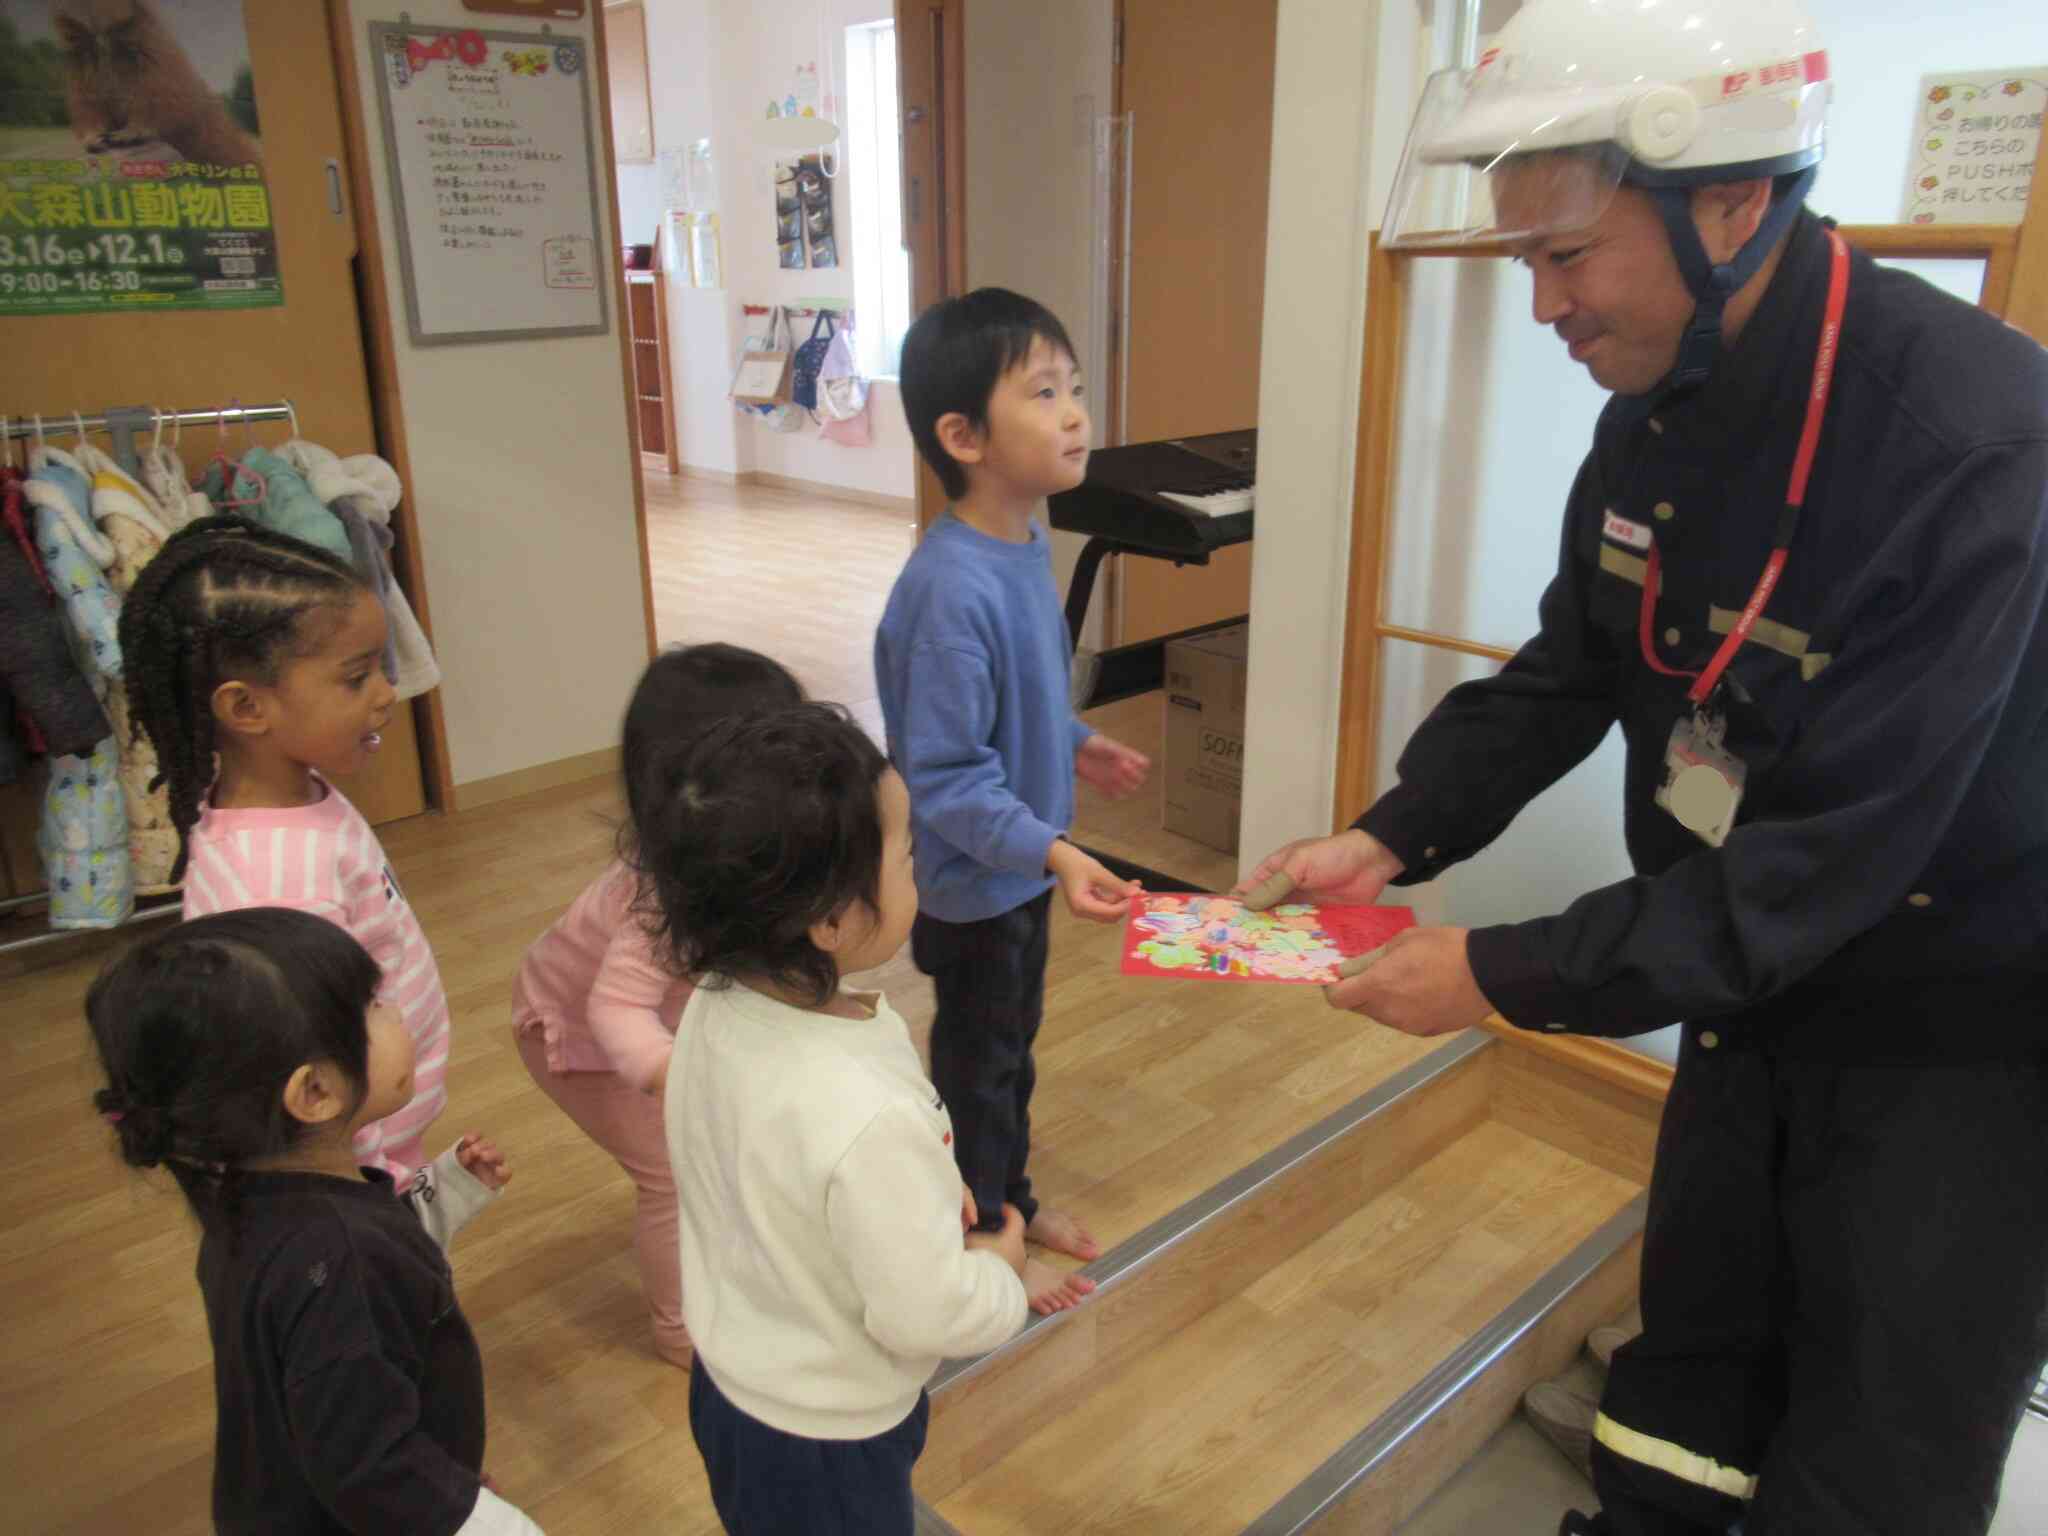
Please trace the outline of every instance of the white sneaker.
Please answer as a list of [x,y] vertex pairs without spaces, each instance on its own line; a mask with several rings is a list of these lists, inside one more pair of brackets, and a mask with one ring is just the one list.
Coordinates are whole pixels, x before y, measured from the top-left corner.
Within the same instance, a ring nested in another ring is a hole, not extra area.
[[1594,1329],[1588,1335],[1586,1341],[1586,1351],[1603,1370],[1610,1368],[1613,1355],[1622,1344],[1637,1336],[1637,1332],[1621,1326],[1609,1325]]
[[1570,1461],[1590,1483],[1592,1479],[1590,1452],[1597,1410],[1595,1403],[1556,1383],[1545,1381],[1532,1386],[1522,1398],[1523,1413],[1535,1429]]

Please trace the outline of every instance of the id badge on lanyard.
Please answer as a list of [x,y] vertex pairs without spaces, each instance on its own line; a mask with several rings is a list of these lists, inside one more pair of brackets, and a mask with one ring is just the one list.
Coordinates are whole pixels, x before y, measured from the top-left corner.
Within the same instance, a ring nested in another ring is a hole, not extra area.
[[1746,781],[1746,765],[1724,747],[1726,720],[1719,710],[1702,707],[1675,723],[1667,745],[1663,782],[1655,793],[1654,802],[1710,846],[1721,847],[1732,828]]
[[1656,654],[1653,636],[1655,608],[1660,585],[1660,553],[1653,543],[1648,555],[1638,639],[1645,663],[1659,674],[1696,679],[1688,692],[1692,712],[1674,725],[1667,745],[1663,777],[1653,801],[1710,846],[1722,846],[1734,824],[1746,781],[1746,765],[1725,747],[1726,716],[1717,699],[1722,678],[1735,653],[1748,638],[1782,574],[1806,490],[1831,387],[1848,284],[1849,263],[1847,245],[1831,227],[1832,264],[1827,302],[1802,434],[1771,556],[1752,596],[1707,667],[1697,674],[1664,665]]

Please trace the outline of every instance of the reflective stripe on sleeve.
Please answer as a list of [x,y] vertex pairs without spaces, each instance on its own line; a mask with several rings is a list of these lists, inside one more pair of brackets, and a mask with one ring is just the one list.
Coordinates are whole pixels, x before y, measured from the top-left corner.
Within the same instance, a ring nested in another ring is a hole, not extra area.
[[1745,1502],[1755,1496],[1758,1477],[1724,1465],[1676,1443],[1651,1436],[1621,1425],[1602,1413],[1597,1416],[1593,1437],[1620,1457],[1666,1473],[1678,1479]]

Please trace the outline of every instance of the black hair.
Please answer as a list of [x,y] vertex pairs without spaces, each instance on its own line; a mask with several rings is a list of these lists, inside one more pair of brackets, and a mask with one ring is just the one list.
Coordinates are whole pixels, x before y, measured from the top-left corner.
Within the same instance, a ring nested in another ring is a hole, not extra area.
[[938,477],[948,497],[958,501],[968,491],[964,468],[945,448],[937,436],[937,422],[947,414],[962,413],[977,430],[986,427],[989,402],[1002,375],[1026,361],[1036,340],[1042,339],[1074,359],[1078,356],[1060,319],[1036,301],[1002,288],[986,287],[936,303],[917,318],[905,336],[899,369],[899,387],[909,427],[919,452]]
[[380,966],[347,931],[319,916],[290,908],[252,907],[186,921],[123,952],[102,971],[86,995],[85,1013],[107,1083],[92,1100],[117,1133],[123,1161],[144,1169],[167,1163],[203,1224],[231,1214],[234,1174],[245,1162],[289,1150],[309,1129],[283,1106],[283,1092],[299,1066],[330,1061],[365,1092],[368,1060],[367,1012],[381,983]]
[[179,853],[170,877],[175,883],[185,872],[189,831],[199,818],[202,799],[214,776],[216,741],[211,695],[225,681],[238,676],[274,684],[282,661],[314,651],[325,634],[307,621],[316,610],[342,611],[369,586],[346,562],[317,546],[228,514],[200,518],[172,535],[142,570],[121,611],[117,635],[132,718],[154,748],[159,767],[148,788],[168,783],[170,815],[179,836]]
[[794,676],[778,662],[757,652],[721,642],[669,648],[650,662],[635,689],[624,718],[621,750],[628,819],[621,829],[620,851],[630,857],[640,823],[664,798],[701,735],[716,722],[738,714],[789,707],[804,701],[804,691]]
[[653,811],[638,847],[638,865],[651,932],[677,975],[760,975],[818,1005],[831,998],[838,985],[838,965],[810,941],[809,928],[859,900],[877,906],[884,844],[877,790],[888,762],[866,733],[839,704],[803,703],[781,711],[730,717],[709,727],[684,763],[674,788]]

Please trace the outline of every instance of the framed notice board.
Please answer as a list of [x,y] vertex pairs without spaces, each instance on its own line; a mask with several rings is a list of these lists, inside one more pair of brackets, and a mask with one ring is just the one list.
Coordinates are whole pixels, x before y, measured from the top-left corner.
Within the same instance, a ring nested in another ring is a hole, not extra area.
[[605,291],[612,264],[603,247],[595,152],[590,129],[591,55],[588,42],[579,36],[375,22],[369,24],[411,339],[420,346],[604,333],[608,328]]

